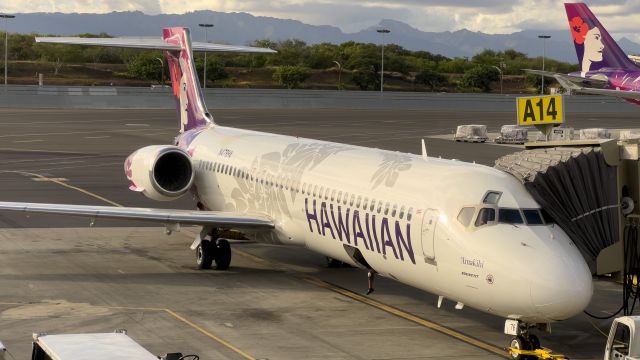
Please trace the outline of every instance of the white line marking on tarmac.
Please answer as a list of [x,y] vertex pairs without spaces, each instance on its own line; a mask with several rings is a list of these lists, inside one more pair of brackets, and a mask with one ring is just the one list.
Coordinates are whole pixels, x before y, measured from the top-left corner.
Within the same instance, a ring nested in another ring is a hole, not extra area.
[[109,138],[112,136],[87,136],[83,138],[87,139],[98,139]]
[[124,125],[127,126],[135,126],[144,127],[148,127],[151,125],[147,124],[133,123],[128,123]]
[[34,139],[32,140],[18,140],[13,142],[16,143],[31,143],[38,142],[42,142],[45,140],[39,139]]
[[65,182],[69,180],[66,178],[37,178],[38,177],[30,179],[37,182],[44,182],[48,181],[55,182]]

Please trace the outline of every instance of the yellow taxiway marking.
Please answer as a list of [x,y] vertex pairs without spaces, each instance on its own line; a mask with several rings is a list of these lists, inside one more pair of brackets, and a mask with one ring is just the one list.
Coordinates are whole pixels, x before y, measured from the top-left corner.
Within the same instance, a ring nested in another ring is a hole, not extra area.
[[[215,335],[198,325],[172,310],[167,308],[134,307],[110,306],[103,306],[97,305],[98,307],[115,310],[149,311],[164,312],[168,314],[192,328],[238,354],[243,358],[249,360],[257,360],[254,357],[239,349],[223,339]],[[31,305],[36,304],[31,302],[27,303],[18,303],[0,302],[0,305],[14,305],[18,306],[23,305]]]
[[[454,330],[393,307],[322,280],[308,275],[304,275],[279,262],[264,259],[244,251],[234,249],[233,251],[243,256],[251,259],[260,263],[267,264],[290,272],[307,282],[326,289],[330,290],[359,302],[365,304],[433,330],[497,355],[506,357],[505,350],[501,348],[474,338]],[[169,309],[162,309],[183,322],[226,347],[247,359],[255,359],[224,340],[208,332],[198,325],[177,314]],[[83,193],[118,207],[123,207],[119,204],[89,191],[52,179],[50,181],[57,184]],[[21,172],[21,173],[45,179],[51,179],[41,175],[32,173]]]
[[287,271],[307,282],[317,286],[337,293],[356,301],[373,307],[417,324],[435,331],[449,336],[466,343],[500,356],[507,357],[504,349],[477,339],[441,325],[396,308],[330,283],[309,275],[302,274],[279,262],[268,260],[238,249],[233,249],[234,252],[259,263],[270,265],[275,268]]
[[[215,335],[198,325],[170,309],[158,308],[140,308],[118,307],[109,307],[115,309],[141,310],[154,311],[163,311],[167,313],[206,336],[212,339],[236,353],[242,357],[249,360],[256,360],[256,359],[223,339]],[[53,178],[49,178],[40,174],[17,171],[17,173],[26,174],[43,180],[41,181],[50,181],[64,187],[75,190],[110,204],[117,207],[123,207],[123,205],[81,188],[64,183]]]

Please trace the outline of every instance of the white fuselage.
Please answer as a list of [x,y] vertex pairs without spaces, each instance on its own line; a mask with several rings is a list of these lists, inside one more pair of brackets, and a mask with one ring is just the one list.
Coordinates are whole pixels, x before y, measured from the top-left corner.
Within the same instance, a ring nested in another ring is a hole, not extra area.
[[540,207],[516,179],[507,174],[486,166],[355,146],[215,126],[200,132],[188,146],[196,170],[194,191],[200,202],[210,210],[265,213],[275,221],[275,231],[245,234],[251,239],[268,243],[304,246],[321,254],[358,266],[368,265],[380,274],[426,291],[496,315],[538,323],[565,319],[582,311],[589,303],[592,293],[591,277],[587,265],[573,243],[559,227],[552,224],[537,225],[492,223],[478,227],[460,222],[457,217],[463,207],[475,207],[474,221],[488,191],[502,193],[495,208],[536,209]]

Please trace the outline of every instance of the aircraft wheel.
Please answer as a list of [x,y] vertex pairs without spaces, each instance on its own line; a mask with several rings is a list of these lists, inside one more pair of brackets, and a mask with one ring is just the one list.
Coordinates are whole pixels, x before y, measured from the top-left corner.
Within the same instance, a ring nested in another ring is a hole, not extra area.
[[339,268],[343,265],[342,261],[337,260],[329,257],[326,257],[327,265],[328,268]]
[[541,349],[541,344],[539,339],[536,335],[530,334],[528,338],[528,340],[530,347],[531,350]]
[[207,240],[202,240],[196,249],[196,256],[197,264],[199,269],[210,269],[215,255],[215,248],[211,241]]
[[231,253],[231,248],[228,240],[224,239],[218,239],[217,241],[215,255],[216,270],[227,270],[230,266],[232,254]]
[[[531,349],[527,346],[529,345],[522,336],[519,336],[512,338],[509,343],[509,347],[513,349],[520,350],[529,350]],[[529,357],[525,355],[515,354],[516,353],[511,353],[511,358],[517,360],[522,360],[529,359]]]

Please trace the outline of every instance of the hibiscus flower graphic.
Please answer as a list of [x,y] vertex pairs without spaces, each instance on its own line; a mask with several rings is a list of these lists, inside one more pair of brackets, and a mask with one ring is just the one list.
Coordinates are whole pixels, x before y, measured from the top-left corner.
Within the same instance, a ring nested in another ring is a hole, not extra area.
[[584,43],[587,33],[589,30],[589,26],[580,16],[576,16],[569,22],[572,35],[575,42],[580,45]]

